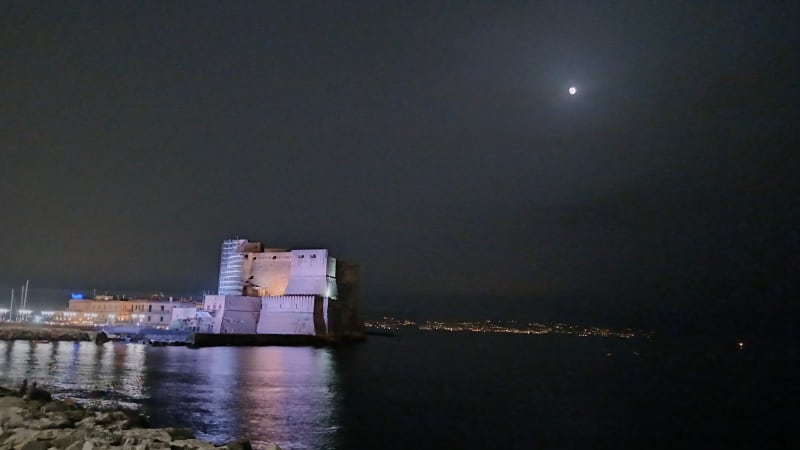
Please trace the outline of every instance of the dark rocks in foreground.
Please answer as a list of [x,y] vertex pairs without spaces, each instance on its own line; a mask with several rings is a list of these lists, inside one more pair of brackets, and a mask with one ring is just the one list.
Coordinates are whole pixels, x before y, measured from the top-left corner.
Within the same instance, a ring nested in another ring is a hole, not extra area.
[[[210,450],[214,449],[239,450],[253,449],[249,441],[240,439],[220,446],[195,438],[191,430],[184,428],[149,428],[146,419],[137,413],[123,410],[107,411],[96,411],[84,408],[71,400],[58,400],[47,402],[28,400],[19,396],[17,391],[0,387],[0,448],[19,450],[97,450],[101,449],[146,450],[164,449],[177,450]],[[265,449],[280,450],[276,444],[270,444]]]

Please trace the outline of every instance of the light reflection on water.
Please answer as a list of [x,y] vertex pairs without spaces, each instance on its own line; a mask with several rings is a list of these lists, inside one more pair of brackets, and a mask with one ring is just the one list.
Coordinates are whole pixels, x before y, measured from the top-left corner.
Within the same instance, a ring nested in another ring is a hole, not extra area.
[[25,378],[39,383],[53,391],[55,397],[73,397],[85,404],[95,407],[122,407],[136,409],[145,397],[143,389],[143,364],[145,348],[141,345],[110,345],[100,346],[87,342],[63,342],[39,343],[24,341],[0,341],[0,351],[4,363],[0,369],[0,383],[7,386],[16,386]]
[[38,382],[52,391],[55,397],[71,397],[93,407],[122,407],[141,410],[157,426],[183,426],[191,428],[201,438],[220,443],[239,437],[248,437],[255,445],[274,441],[285,448],[329,448],[338,426],[334,422],[335,389],[336,381],[331,350],[305,347],[222,347],[193,350],[182,347],[154,347],[138,344],[108,343],[101,346],[86,342],[33,343],[26,341],[0,341],[0,386],[17,386],[23,378]]
[[789,445],[767,445],[761,436],[794,436],[798,371],[796,342],[752,342],[742,351],[735,342],[616,339],[555,335],[535,336],[495,334],[415,332],[392,338],[375,338],[362,345],[333,349],[257,347],[191,349],[117,344],[66,343],[40,344],[0,341],[0,385],[14,385],[27,375],[44,382],[59,395],[71,395],[93,404],[132,404],[148,415],[155,426],[190,426],[198,435],[218,443],[240,435],[256,443],[275,442],[283,448],[357,449],[528,448],[546,449],[585,448],[695,448],[698,442],[714,442],[725,448],[797,448]]

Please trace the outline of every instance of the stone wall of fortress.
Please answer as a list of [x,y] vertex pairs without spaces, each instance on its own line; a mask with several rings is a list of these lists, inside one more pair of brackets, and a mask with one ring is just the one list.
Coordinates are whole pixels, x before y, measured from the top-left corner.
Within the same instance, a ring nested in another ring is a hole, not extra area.
[[241,292],[206,296],[204,308],[214,315],[213,333],[232,334],[269,334],[308,335],[334,339],[363,336],[363,322],[359,316],[360,300],[360,281],[359,267],[330,257],[327,249],[309,249],[297,250],[265,249],[260,246],[253,251],[241,253],[241,265],[235,264],[236,270],[243,287]]

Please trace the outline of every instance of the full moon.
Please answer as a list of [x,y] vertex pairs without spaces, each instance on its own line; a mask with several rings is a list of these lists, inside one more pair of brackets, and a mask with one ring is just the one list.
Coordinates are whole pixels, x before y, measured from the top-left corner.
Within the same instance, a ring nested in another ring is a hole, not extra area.
[[578,92],[577,91],[576,87],[572,86],[570,87],[569,87],[568,91],[570,95],[574,95]]

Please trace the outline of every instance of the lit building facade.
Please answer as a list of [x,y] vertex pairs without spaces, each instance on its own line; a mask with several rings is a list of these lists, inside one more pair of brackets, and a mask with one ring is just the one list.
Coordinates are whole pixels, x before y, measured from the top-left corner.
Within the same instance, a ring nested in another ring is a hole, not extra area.
[[155,297],[148,299],[121,299],[117,297],[100,295],[92,299],[69,299],[69,309],[64,312],[56,312],[53,318],[58,321],[90,325],[98,325],[103,324],[116,325],[129,324],[143,327],[160,328],[167,328],[172,321],[172,311],[187,308],[196,310],[197,306],[194,302],[161,297]]
[[205,295],[203,309],[213,315],[213,333],[252,334],[292,334],[325,335],[339,334],[349,329],[360,328],[360,320],[357,316],[359,293],[358,267],[331,257],[327,249],[303,249],[293,250],[266,248],[260,243],[241,239],[225,240],[222,245],[218,295]]

